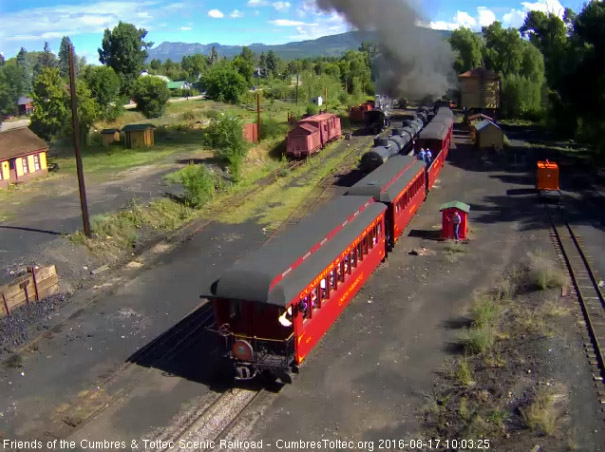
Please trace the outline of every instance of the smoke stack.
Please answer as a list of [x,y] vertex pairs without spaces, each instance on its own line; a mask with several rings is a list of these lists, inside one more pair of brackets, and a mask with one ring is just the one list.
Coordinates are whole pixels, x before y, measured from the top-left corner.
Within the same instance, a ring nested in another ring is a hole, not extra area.
[[412,0],[317,0],[318,7],[325,11],[336,11],[344,16],[350,24],[361,30],[376,32],[383,53],[375,63],[378,70],[377,91],[394,97],[401,96],[419,101],[425,96],[440,97],[450,88],[455,77],[453,70],[453,55],[450,45],[434,32],[418,25],[421,21],[421,17],[411,4]]

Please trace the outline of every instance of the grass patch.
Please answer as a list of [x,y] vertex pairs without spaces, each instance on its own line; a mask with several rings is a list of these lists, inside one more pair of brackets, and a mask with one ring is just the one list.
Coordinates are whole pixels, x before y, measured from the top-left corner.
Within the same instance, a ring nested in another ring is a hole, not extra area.
[[451,241],[444,246],[444,250],[446,254],[446,259],[451,263],[457,262],[461,255],[468,253],[468,249],[465,248],[462,244]]
[[556,407],[556,398],[551,392],[541,387],[528,405],[520,409],[521,417],[526,428],[534,432],[546,435],[552,435],[555,431],[558,414]]
[[23,361],[21,355],[14,353],[7,360],[6,358],[5,365],[6,367],[15,369],[17,368],[21,368],[23,364]]
[[474,383],[473,378],[473,369],[468,359],[462,358],[456,362],[455,372],[454,377],[458,384],[464,386],[469,386]]
[[493,348],[495,341],[496,332],[494,327],[490,325],[484,325],[480,326],[473,326],[467,329],[463,338],[463,344],[466,352],[470,354],[484,354],[490,352]]
[[471,309],[471,316],[473,320],[473,325],[477,327],[490,326],[494,326],[498,323],[502,310],[502,308],[495,299],[489,296],[482,296],[476,298],[473,302]]
[[562,287],[567,281],[566,275],[556,262],[550,259],[540,252],[529,252],[527,255],[527,282],[530,287],[542,290],[558,287]]
[[168,198],[160,198],[146,205],[141,205],[133,201],[129,207],[118,212],[96,215],[91,218],[91,227],[94,237],[89,239],[80,231],[70,235],[69,239],[72,243],[85,246],[95,255],[113,255],[135,246],[136,242],[141,236],[144,231],[151,231],[155,230],[168,231],[174,230],[192,218],[193,213],[191,209],[179,202]]

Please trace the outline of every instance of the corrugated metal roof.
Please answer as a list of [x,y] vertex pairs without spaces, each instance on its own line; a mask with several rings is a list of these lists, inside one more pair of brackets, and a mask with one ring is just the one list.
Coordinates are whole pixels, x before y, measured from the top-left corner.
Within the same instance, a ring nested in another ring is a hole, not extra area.
[[490,126],[490,125],[500,129],[500,127],[496,124],[491,121],[487,120],[484,120],[480,122],[475,126],[475,128],[478,132],[479,131],[483,130],[485,128]]
[[127,125],[122,128],[122,131],[126,132],[131,131],[139,131],[151,129],[155,129],[157,127],[152,124],[144,123],[146,124],[131,124]]
[[310,283],[314,277],[351,243],[376,216],[386,208],[383,204],[375,203],[371,197],[345,196],[333,200],[279,237],[273,240],[252,254],[242,259],[224,273],[213,285],[210,291],[213,297],[229,299],[238,299],[282,306],[286,306],[288,302]]
[[300,123],[298,126],[290,131],[290,134],[297,135],[296,131],[297,132],[305,131],[306,133],[303,134],[307,135],[318,131],[317,127],[314,126],[310,124],[304,123]]
[[32,99],[26,96],[20,96],[17,102],[18,105],[26,105],[32,103],[33,101]]
[[113,134],[120,131],[120,129],[114,128],[106,128],[108,129],[104,129],[99,133],[104,134]]
[[48,147],[47,143],[39,137],[27,127],[17,128],[2,132],[0,132],[0,160],[6,160],[35,152],[37,151],[46,150]]
[[471,208],[470,205],[457,201],[451,201],[453,202],[449,202],[442,205],[439,210],[442,211],[451,208],[456,208],[464,212],[469,213]]

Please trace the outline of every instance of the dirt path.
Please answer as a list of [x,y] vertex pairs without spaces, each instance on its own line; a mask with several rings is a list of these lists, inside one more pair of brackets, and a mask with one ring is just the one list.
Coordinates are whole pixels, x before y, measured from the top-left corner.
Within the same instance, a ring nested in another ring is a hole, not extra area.
[[[24,187],[22,192],[11,194],[0,210],[0,258],[4,268],[12,268],[14,264],[28,263],[36,260],[36,254],[43,245],[62,235],[72,233],[82,227],[81,213],[77,177],[73,174],[64,175],[60,174],[47,180],[37,181],[30,187]],[[115,174],[94,174],[86,178],[86,182],[89,211],[91,216],[121,209],[135,198],[141,204],[161,195],[175,192],[176,188],[163,181],[163,176],[184,166],[183,162],[190,158],[199,157],[198,153],[181,153],[154,164],[125,170]],[[5,274],[1,274],[0,281],[9,277]]]

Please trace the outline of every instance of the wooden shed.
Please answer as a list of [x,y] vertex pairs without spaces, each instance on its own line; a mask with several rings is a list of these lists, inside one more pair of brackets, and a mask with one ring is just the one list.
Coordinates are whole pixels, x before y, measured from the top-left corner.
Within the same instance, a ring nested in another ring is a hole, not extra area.
[[460,107],[468,109],[489,109],[494,110],[500,108],[500,97],[501,89],[499,76],[495,73],[489,71],[484,68],[480,67],[466,72],[459,76],[461,98],[460,101]]
[[10,184],[20,183],[47,173],[47,155],[48,146],[46,142],[33,133],[28,127],[11,129],[0,133],[0,187],[4,187]]
[[485,149],[492,148],[498,150],[502,150],[504,147],[504,134],[501,128],[490,120],[484,120],[474,126],[475,136],[476,141],[475,143],[477,147]]
[[107,146],[115,142],[120,142],[120,130],[118,129],[113,129],[109,128],[111,129],[103,129],[100,133],[102,137],[102,141],[104,146]]
[[125,144],[127,148],[133,149],[145,147],[150,147],[154,145],[154,132],[155,126],[151,124],[129,124],[122,128],[122,130],[125,134]]

